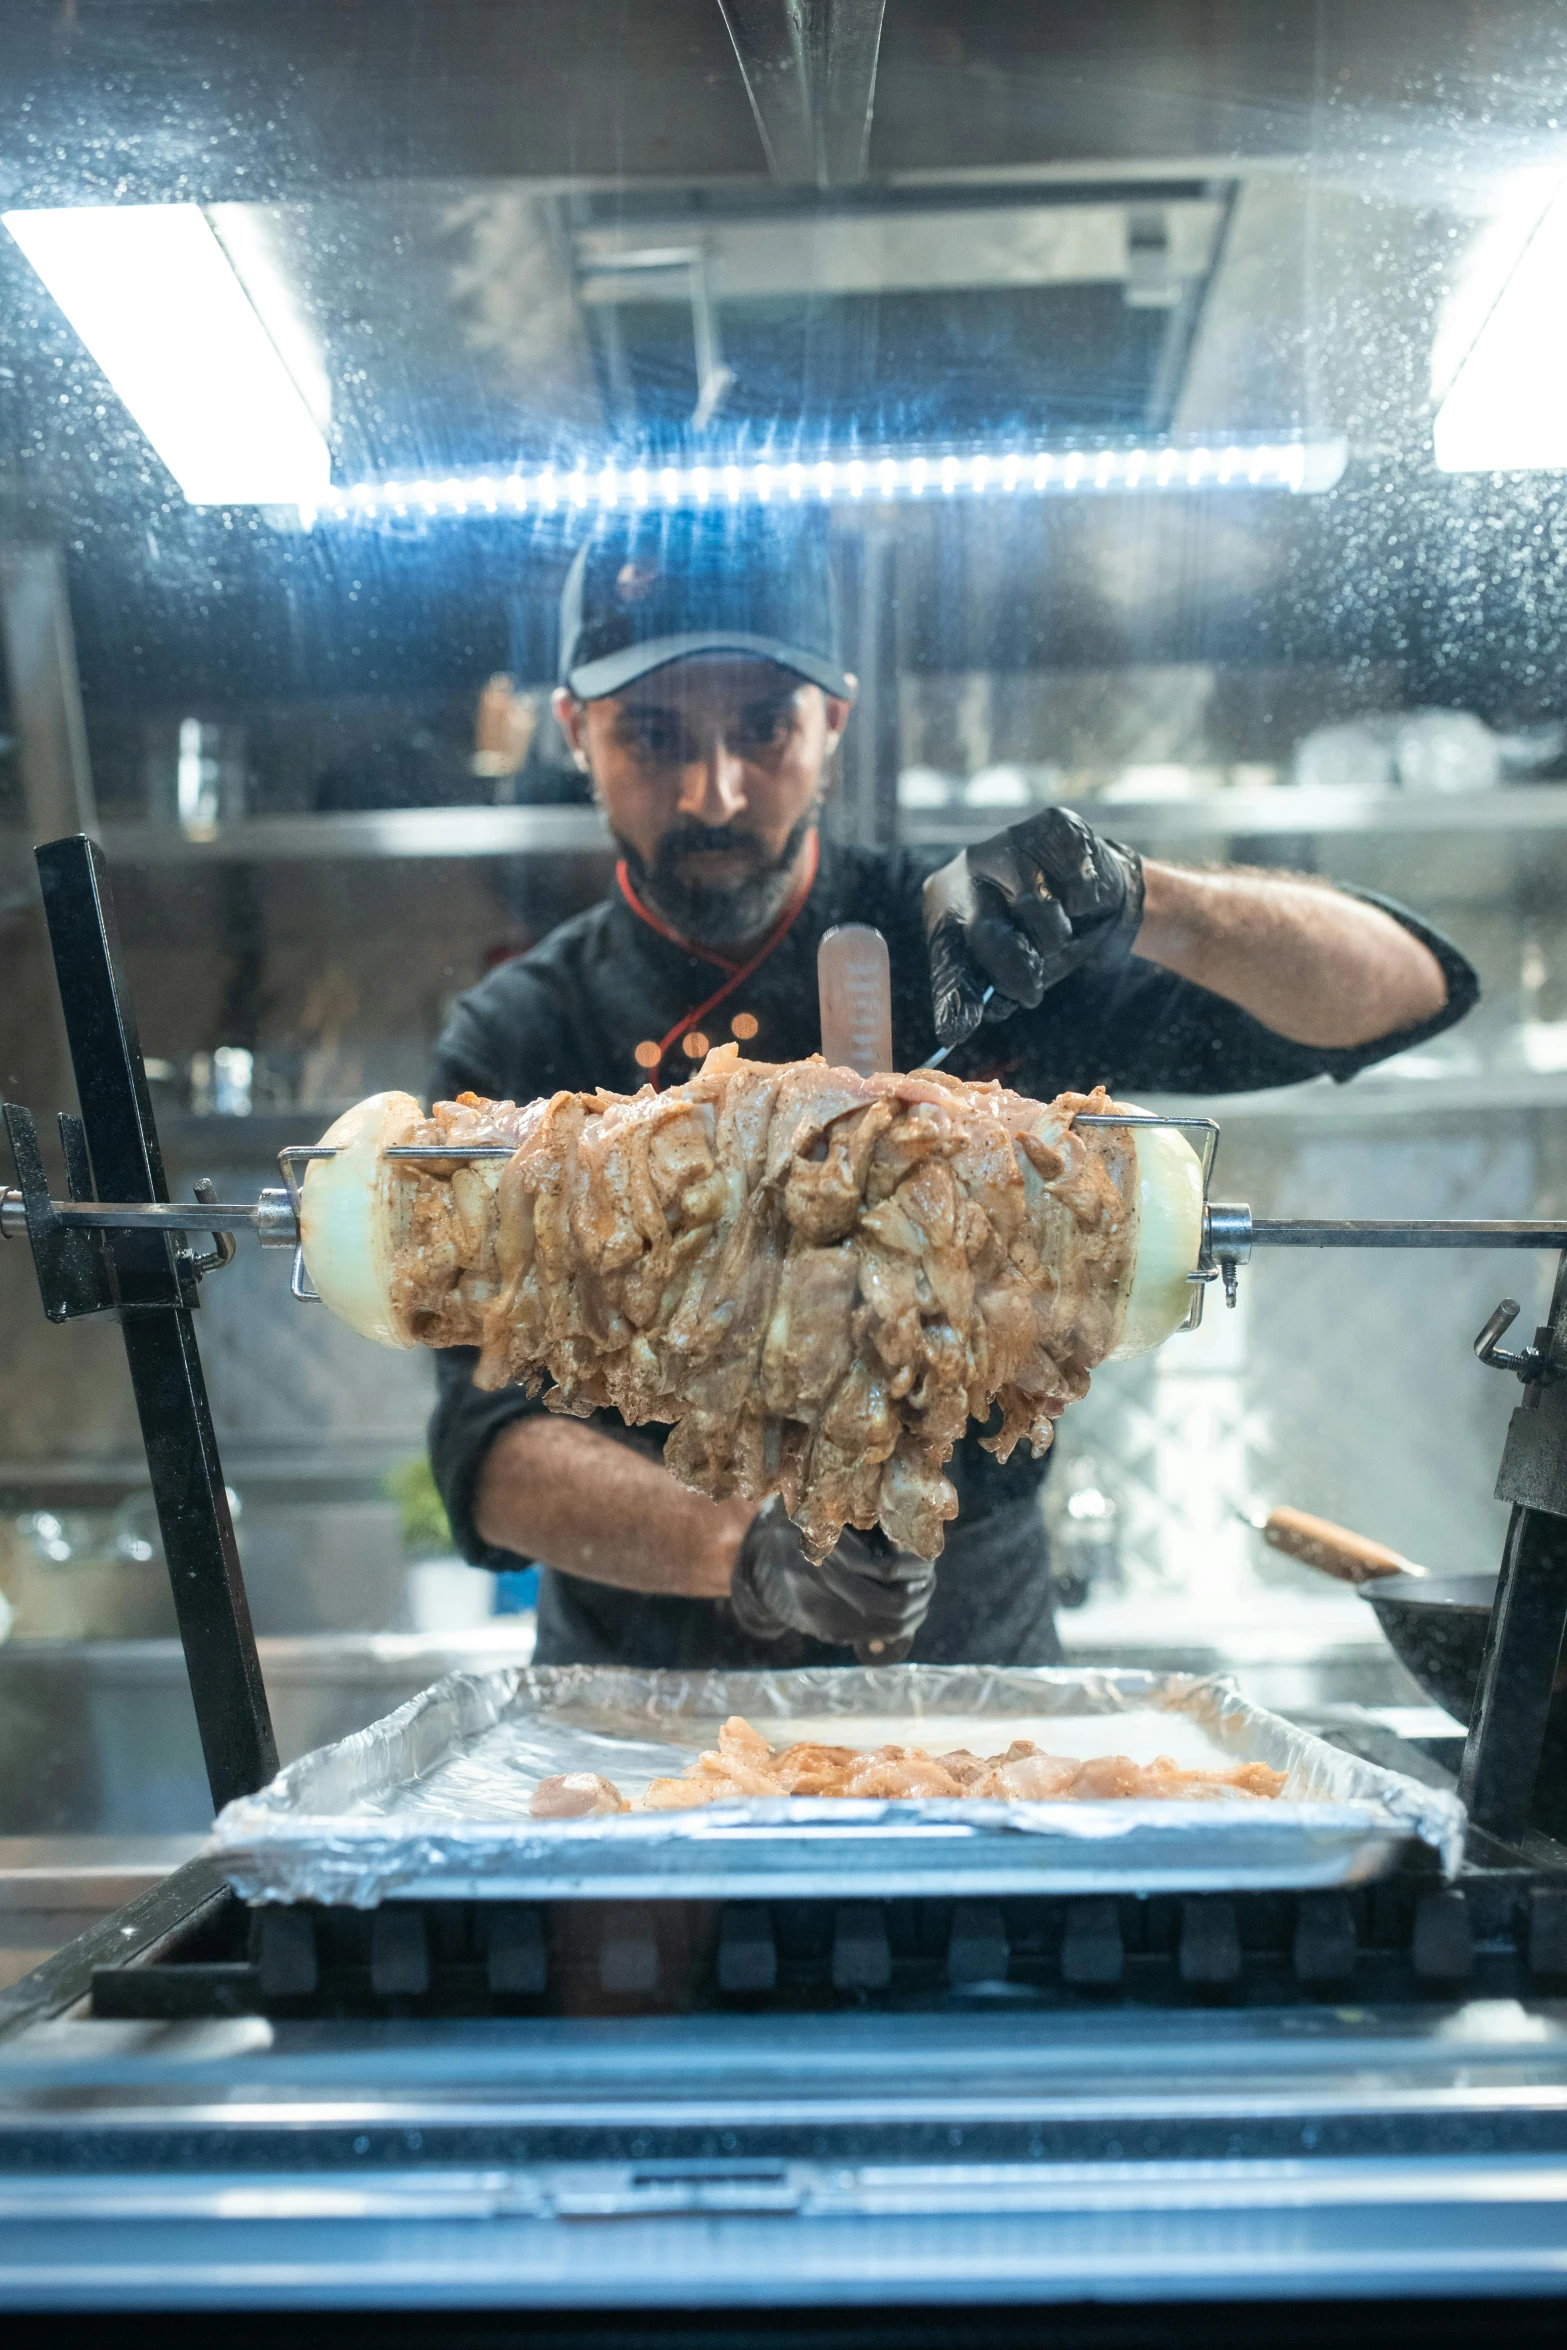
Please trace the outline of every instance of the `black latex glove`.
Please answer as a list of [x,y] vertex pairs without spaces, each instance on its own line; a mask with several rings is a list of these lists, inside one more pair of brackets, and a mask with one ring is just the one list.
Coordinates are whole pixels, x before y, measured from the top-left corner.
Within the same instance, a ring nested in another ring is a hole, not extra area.
[[[1065,809],[1054,806],[962,852],[924,884],[924,920],[929,948],[935,1027],[943,1047],[963,1042],[985,1019],[1001,1021],[1021,1007],[1035,1009],[1049,988],[1080,967],[1114,968],[1129,956],[1141,924],[1144,899],[1142,861],[1135,851],[1098,835]],[[981,1002],[987,985],[996,990],[988,1005]]]
[[738,1626],[753,1639],[774,1640],[793,1630],[834,1646],[852,1645],[859,1663],[898,1663],[906,1657],[931,1603],[937,1581],[935,1564],[893,1550],[877,1529],[865,1536],[847,1529],[821,1566],[812,1566],[806,1558],[800,1536],[775,1495],[757,1514],[742,1543],[731,1584],[731,1603]]

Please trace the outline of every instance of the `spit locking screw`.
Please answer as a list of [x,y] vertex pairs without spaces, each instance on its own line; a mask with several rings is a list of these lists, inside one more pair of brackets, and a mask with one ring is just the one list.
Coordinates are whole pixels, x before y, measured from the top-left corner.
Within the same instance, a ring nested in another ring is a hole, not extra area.
[[[218,1229],[212,1233],[213,1249],[203,1252],[191,1252],[189,1256],[189,1270],[198,1277],[221,1270],[234,1260],[238,1244],[232,1232]],[[192,1188],[195,1199],[205,1205],[216,1205],[216,1189],[211,1177],[202,1176],[193,1182]]]
[[1218,1275],[1222,1280],[1227,1307],[1234,1309],[1238,1301],[1238,1268],[1251,1261],[1254,1233],[1250,1207],[1244,1203],[1208,1202],[1204,1207],[1203,1236],[1197,1279],[1208,1281]]
[[1473,1342],[1474,1355],[1485,1366],[1515,1373],[1523,1384],[1552,1384],[1562,1375],[1547,1351],[1550,1334],[1544,1327],[1537,1332],[1535,1342],[1520,1350],[1503,1349],[1499,1343],[1521,1311],[1518,1300],[1503,1298]]

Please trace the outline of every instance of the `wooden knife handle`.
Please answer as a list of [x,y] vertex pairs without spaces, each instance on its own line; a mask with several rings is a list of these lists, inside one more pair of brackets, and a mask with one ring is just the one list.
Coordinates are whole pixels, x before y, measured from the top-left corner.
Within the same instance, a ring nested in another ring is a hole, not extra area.
[[1268,1545],[1336,1579],[1356,1584],[1407,1571],[1408,1563],[1401,1555],[1384,1546],[1329,1521],[1286,1506],[1272,1509],[1261,1531]]

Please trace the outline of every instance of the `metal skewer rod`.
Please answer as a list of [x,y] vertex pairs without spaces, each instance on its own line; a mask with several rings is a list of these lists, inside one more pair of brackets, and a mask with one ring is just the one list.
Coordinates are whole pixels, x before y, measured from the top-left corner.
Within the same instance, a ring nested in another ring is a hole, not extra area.
[[1249,1235],[1252,1245],[1291,1248],[1394,1248],[1567,1249],[1567,1223],[1549,1220],[1418,1219],[1398,1220],[1296,1219],[1251,1219]]
[[[249,1203],[162,1202],[138,1203],[50,1201],[51,1214],[60,1227],[94,1230],[186,1232],[256,1230],[264,1237],[293,1240],[295,1216],[280,1192]],[[26,1198],[19,1189],[0,1189],[0,1238],[26,1238],[27,1231]]]
[[380,1154],[387,1159],[403,1161],[472,1161],[510,1158],[516,1155],[518,1145],[508,1142],[497,1143],[386,1145]]
[[[1567,1222],[1547,1220],[1382,1220],[1250,1218],[1236,1236],[1254,1245],[1294,1248],[1362,1248],[1405,1247],[1503,1249],[1567,1249]],[[200,1202],[115,1203],[50,1201],[52,1216],[65,1228],[132,1231],[251,1230],[278,1242],[294,1238],[294,1212],[282,1193],[271,1192],[250,1203]],[[503,1144],[452,1149],[422,1146],[392,1147],[387,1157],[435,1159],[510,1158],[514,1149]],[[19,1189],[0,1189],[0,1239],[26,1237],[26,1199]]]
[[[178,1202],[117,1204],[51,1202],[53,1217],[64,1227],[105,1230],[244,1230],[255,1226],[260,1219],[260,1204]],[[19,1190],[0,1191],[0,1236],[21,1238],[26,1234],[25,1199]]]

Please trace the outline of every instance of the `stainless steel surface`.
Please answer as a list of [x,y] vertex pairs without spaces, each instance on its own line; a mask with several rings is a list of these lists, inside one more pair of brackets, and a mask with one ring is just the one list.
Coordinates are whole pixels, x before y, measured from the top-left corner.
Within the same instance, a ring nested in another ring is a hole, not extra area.
[[[603,817],[592,807],[456,807],[258,817],[217,828],[210,839],[193,840],[175,825],[112,823],[98,830],[114,866],[170,864],[195,867],[211,863],[382,858],[458,858],[610,852],[611,842]],[[31,846],[25,835],[12,834],[0,847],[15,862],[23,861]]]
[[1051,2014],[837,2014],[327,2026],[236,2021],[164,2027],[64,2019],[22,2027],[0,2049],[0,2298],[8,2308],[665,2307],[1184,2300],[1560,2292],[1567,2266],[1567,2008],[1482,1999],[1385,2014],[1375,2008]]
[[162,1837],[53,1836],[0,1838],[0,1915],[41,1909],[82,1908],[99,1914],[122,1906],[159,1883],[198,1854],[201,1838],[190,1835]]
[[1546,1219],[1429,1219],[1383,1220],[1254,1218],[1249,1228],[1255,1246],[1306,1248],[1381,1248],[1385,1247],[1567,1249],[1567,1221]]
[[258,1196],[254,1212],[255,1229],[261,1247],[295,1247],[298,1242],[298,1208],[286,1188],[264,1187]]
[[[221,1202],[201,1196],[191,1202],[121,1203],[50,1201],[53,1218],[67,1228],[106,1230],[212,1231],[215,1235],[254,1229],[262,1247],[294,1246],[298,1237],[296,1212],[284,1190],[264,1188],[255,1202]],[[0,1238],[26,1238],[26,1205],[23,1193],[15,1188],[0,1189]]]
[[[222,1202],[82,1203],[51,1201],[51,1212],[67,1228],[110,1230],[160,1230],[179,1231],[209,1229],[228,1232],[260,1228],[259,1204]],[[0,1237],[25,1238],[25,1204],[21,1192],[11,1188],[0,1193]]]
[[[1517,1133],[1516,1121],[1537,1110],[1567,1110],[1567,1074],[1532,1070],[1516,1061],[1484,1066],[1456,1051],[1446,1069],[1426,1059],[1406,1068],[1399,1059],[1365,1071],[1346,1085],[1326,1077],[1284,1087],[1225,1097],[1225,1129],[1276,1134],[1301,1147],[1316,1133],[1377,1134],[1418,1122],[1422,1130],[1457,1126],[1483,1113],[1487,1132],[1495,1132],[1499,1119],[1511,1121],[1501,1132]],[[1191,1096],[1152,1094],[1151,1101],[1171,1109],[1190,1110],[1198,1105]]]
[[[974,1893],[1154,1891],[1355,1884],[1389,1870],[1414,1841],[1430,1846],[1450,1874],[1463,1853],[1463,1812],[1452,1797],[1355,1759],[1247,1702],[1227,1682],[1136,1672],[904,1666],[770,1673],[674,1673],[559,1666],[450,1676],[365,1734],[304,1758],[257,1795],[226,1806],[209,1849],[246,1899],[309,1900],[371,1906],[392,1895],[503,1899],[600,1898],[633,1891],[690,1899]],[[1118,1752],[1152,1713],[1180,1760],[1182,1737],[1233,1762],[1260,1758],[1288,1774],[1278,1801],[1053,1803],[829,1801],[755,1797],[695,1809],[549,1822],[528,1817],[532,1789],[551,1772],[591,1768],[632,1788],[681,1769],[735,1712],[787,1740],[798,1724],[827,1718],[852,1743],[858,1722],[896,1721],[935,1745],[945,1723],[992,1723],[998,1745],[1059,1722],[1063,1751]]]
[[388,1159],[418,1161],[469,1161],[509,1158],[515,1154],[515,1145],[503,1143],[457,1146],[427,1145],[388,1145],[381,1154]]
[[[1441,795],[1422,795],[1403,791],[1283,785],[1258,790],[1226,789],[1166,800],[1105,799],[1063,793],[1061,804],[1136,844],[1304,834],[1340,835],[1553,832],[1567,824],[1567,785],[1545,784]],[[995,809],[945,812],[901,810],[900,837],[923,845],[961,847],[996,830]]]
[[[108,823],[98,830],[115,864],[202,866],[212,862],[398,858],[464,858],[611,852],[603,817],[592,807],[472,807],[256,817],[218,828],[211,839],[191,840],[177,825]],[[1567,785],[1544,784],[1454,795],[1283,786],[1258,791],[1230,789],[1180,800],[1114,801],[1068,797],[1064,803],[1137,845],[1292,835],[1552,834],[1567,825]],[[912,844],[959,848],[996,830],[995,809],[965,812],[900,811],[899,836]],[[31,848],[27,834],[0,832],[0,865],[24,863]]]
[[[151,1640],[37,1640],[0,1643],[0,1837],[202,1834],[212,1821],[182,1652],[176,1639]],[[531,1621],[500,1617],[481,1630],[462,1634],[368,1633],[260,1639],[258,1645],[281,1756],[289,1761],[375,1722],[454,1668],[480,1669],[526,1658],[531,1649]]]

